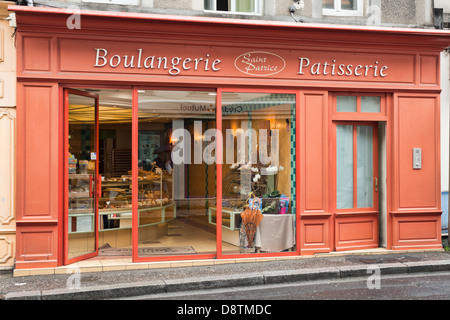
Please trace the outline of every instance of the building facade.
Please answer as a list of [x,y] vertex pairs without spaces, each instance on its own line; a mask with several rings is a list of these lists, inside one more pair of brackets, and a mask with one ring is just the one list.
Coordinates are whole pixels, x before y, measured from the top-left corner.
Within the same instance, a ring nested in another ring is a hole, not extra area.
[[99,255],[130,254],[134,262],[170,260],[306,255],[323,252],[384,247],[392,249],[441,249],[441,191],[448,183],[443,168],[446,156],[444,133],[448,123],[441,92],[448,83],[448,75],[441,71],[447,58],[443,50],[450,44],[448,33],[434,29],[432,1],[244,1],[181,1],[167,9],[167,1],[122,0],[108,1],[83,0],[79,1],[33,1],[27,6],[10,7],[16,18],[17,72],[17,161],[9,166],[16,167],[16,218],[15,268],[20,269],[62,266]]

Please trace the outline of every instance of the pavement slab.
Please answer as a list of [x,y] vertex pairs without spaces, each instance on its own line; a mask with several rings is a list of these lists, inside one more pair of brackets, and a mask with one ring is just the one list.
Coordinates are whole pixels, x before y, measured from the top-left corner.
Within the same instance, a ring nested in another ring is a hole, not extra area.
[[450,271],[450,253],[442,251],[381,253],[377,251],[376,253],[358,253],[320,254],[315,256],[270,260],[265,259],[237,260],[232,263],[193,263],[189,265],[167,267],[167,263],[159,268],[150,265],[147,269],[135,269],[119,268],[119,270],[95,272],[54,272],[50,274],[15,276],[13,271],[0,271],[0,299],[9,300],[93,300],[112,299],[159,293],[249,286],[317,280],[329,280],[354,277],[369,277],[377,268],[382,274],[400,274]]

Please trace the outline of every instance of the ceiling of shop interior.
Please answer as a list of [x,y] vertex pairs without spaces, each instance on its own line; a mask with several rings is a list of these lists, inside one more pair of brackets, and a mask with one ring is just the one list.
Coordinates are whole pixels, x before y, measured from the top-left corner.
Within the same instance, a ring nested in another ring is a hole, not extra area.
[[[215,119],[215,107],[216,97],[215,92],[207,91],[186,91],[164,90],[139,90],[139,121],[150,121],[154,120],[166,122],[178,118],[202,118]],[[99,98],[99,119],[100,123],[122,123],[131,122],[132,114],[131,110],[132,106],[132,90],[116,89],[85,89],[81,91],[97,94]],[[94,117],[93,107],[94,103],[92,98],[70,94],[69,97],[69,119],[71,123],[94,122]],[[262,113],[262,109],[253,115],[253,119],[260,118],[275,118],[278,116],[285,117],[290,114],[290,105],[282,103],[269,107],[265,107]],[[225,105],[236,104],[270,95],[270,93],[224,93],[222,98]],[[204,106],[208,107],[207,111],[203,110],[198,112],[189,108],[193,106]]]

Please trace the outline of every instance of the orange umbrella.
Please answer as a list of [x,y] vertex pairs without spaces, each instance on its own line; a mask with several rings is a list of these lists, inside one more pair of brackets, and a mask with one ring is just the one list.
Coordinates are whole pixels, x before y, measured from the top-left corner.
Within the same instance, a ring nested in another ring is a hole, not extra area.
[[256,208],[254,209],[246,208],[241,214],[242,221],[247,238],[249,247],[253,247],[253,240],[258,226],[262,220],[263,216],[260,210]]

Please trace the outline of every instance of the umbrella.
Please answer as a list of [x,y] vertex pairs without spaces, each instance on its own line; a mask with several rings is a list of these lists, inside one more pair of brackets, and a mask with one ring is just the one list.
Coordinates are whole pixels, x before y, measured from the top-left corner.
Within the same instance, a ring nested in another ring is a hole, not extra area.
[[241,213],[241,217],[245,232],[246,236],[247,236],[248,244],[250,248],[253,247],[253,240],[258,226],[262,220],[263,216],[260,210],[256,207],[254,207],[254,210],[248,207]]

